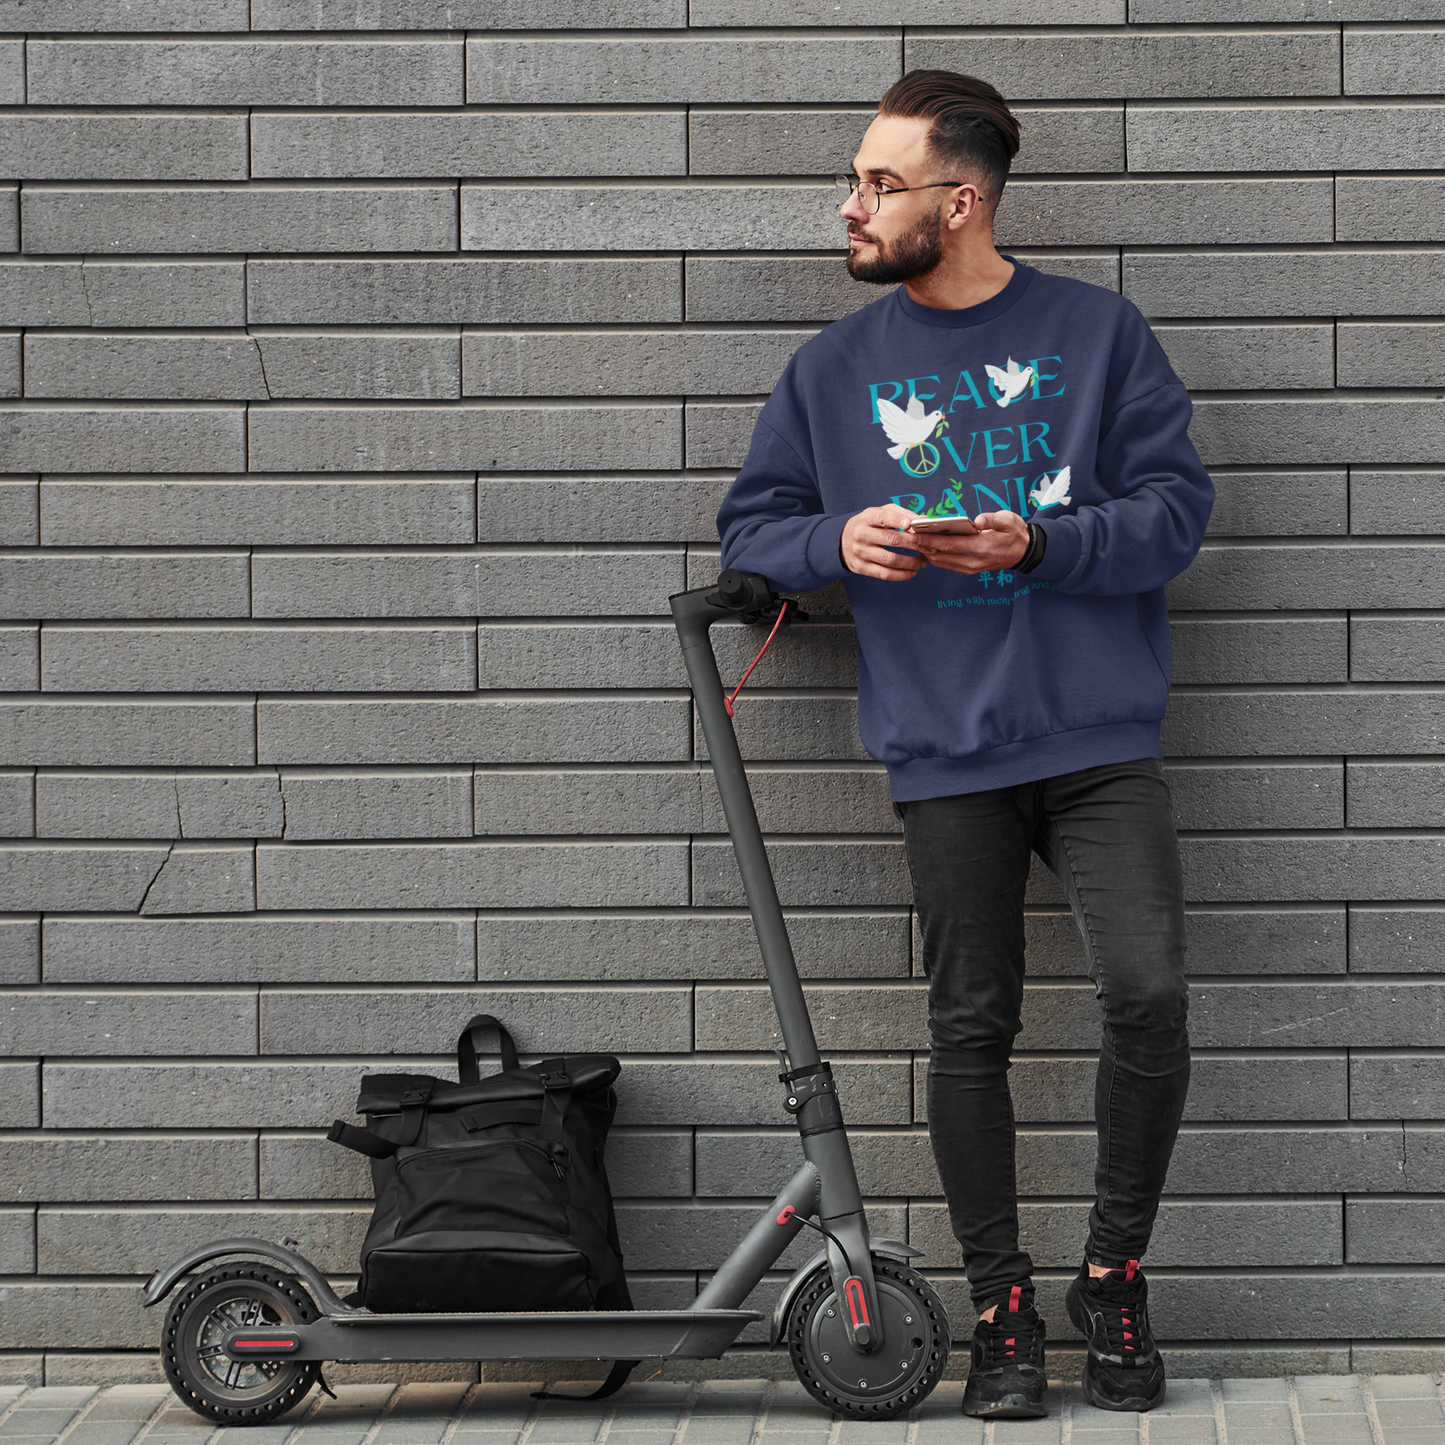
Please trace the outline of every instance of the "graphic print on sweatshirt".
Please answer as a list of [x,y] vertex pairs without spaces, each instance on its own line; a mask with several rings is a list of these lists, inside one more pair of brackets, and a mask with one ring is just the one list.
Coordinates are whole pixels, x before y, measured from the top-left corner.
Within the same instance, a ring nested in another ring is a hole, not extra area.
[[[1072,505],[1070,465],[1057,455],[1050,438],[1050,422],[1037,417],[1036,405],[1066,393],[1061,355],[1034,358],[1021,365],[1011,354],[1003,366],[982,362],[982,388],[973,374],[976,363],[958,370],[947,405],[942,404],[945,372],[868,384],[873,422],[884,430],[886,454],[907,477],[923,484],[919,489],[887,493],[886,500],[929,518],[972,517],[983,511],[1012,511],[1025,519],[1049,511],[1057,515]],[[958,577],[960,584],[976,594],[938,600],[939,608],[984,602],[1005,604],[1036,590],[1052,590],[1047,583],[1023,583],[1010,593],[1016,574],[1006,570]],[[989,404],[1016,414],[1026,405],[1033,416],[1002,426]],[[971,419],[976,428],[965,435],[962,428]]]

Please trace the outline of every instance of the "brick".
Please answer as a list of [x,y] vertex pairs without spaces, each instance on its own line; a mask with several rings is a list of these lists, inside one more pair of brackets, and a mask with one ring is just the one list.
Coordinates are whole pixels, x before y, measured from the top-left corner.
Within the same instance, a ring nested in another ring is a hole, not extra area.
[[1355,1264],[1414,1264],[1422,1259],[1438,1257],[1440,1241],[1445,1234],[1445,1207],[1439,1200],[1347,1198],[1345,1202],[1346,1261]]
[[128,774],[121,773],[83,774],[39,771],[35,783],[35,835],[42,838],[179,838],[180,820],[176,776],[172,773]]
[[[436,544],[472,542],[475,531],[475,484],[470,476],[434,478],[388,477],[352,479],[315,476],[263,478],[112,478],[41,482],[43,526],[27,543],[51,547],[80,546],[225,545]],[[0,512],[3,516],[5,491],[0,485]]]
[[468,980],[475,976],[475,920],[470,912],[459,915],[262,916],[186,919],[48,917],[45,921],[45,978],[48,983],[176,983],[204,977],[208,983],[301,982],[438,982]]
[[1364,542],[1326,544],[1238,547],[1223,543],[1207,544],[1186,574],[1169,585],[1170,604],[1183,608],[1364,608],[1403,608],[1435,593],[1437,569],[1445,565],[1445,557],[1435,545]]
[[19,185],[12,184],[7,186],[0,186],[0,251],[18,251],[20,247],[19,202]]
[[255,763],[254,705],[248,701],[181,701],[107,702],[39,698],[0,704],[0,766],[249,766]]
[[608,111],[540,114],[466,112],[324,114],[259,112],[252,117],[252,174],[258,177],[353,177],[367,179],[485,175],[491,177],[681,175],[687,172],[686,118],[680,113]]
[[[685,1124],[701,1127],[724,1125],[776,1124],[787,1119],[778,1087],[776,1061],[771,1059],[710,1061],[693,1057],[684,1061],[625,1060],[627,1085],[620,1093],[618,1123],[645,1125]],[[907,1124],[912,1113],[910,1067],[908,1059],[877,1058],[834,1060],[834,1073],[846,1118],[860,1127]],[[796,1134],[787,1141],[789,1161],[783,1169],[752,1172],[733,1189],[722,1191],[702,1188],[701,1134],[698,1153],[699,1193],[757,1194],[760,1180],[784,1180],[798,1167]],[[865,1194],[885,1192],[863,1185]]]
[[[608,470],[676,468],[681,462],[681,407],[675,404],[558,405],[548,407],[478,403],[456,406],[268,406],[249,413],[250,467],[255,471],[501,470],[527,466],[543,470],[571,466]],[[0,430],[0,462],[6,455]]]
[[1199,901],[1330,901],[1347,898],[1363,901],[1419,901],[1431,898],[1437,870],[1444,861],[1436,839],[1404,837],[1387,838],[1289,838],[1240,841],[1196,839],[1184,846],[1187,897]]
[[1217,492],[1208,530],[1210,536],[1344,535],[1349,529],[1348,473],[1341,469],[1235,473],[1220,469],[1211,474]]
[[691,468],[722,467],[737,468],[745,460],[762,401],[709,404],[689,401],[686,406],[686,465]]
[[1408,763],[1351,762],[1347,766],[1348,826],[1363,828],[1434,828],[1445,826],[1445,808],[1432,794],[1442,780],[1442,764],[1426,762]]
[[1222,164],[1232,172],[1278,171],[1409,170],[1417,165],[1420,156],[1437,150],[1445,137],[1445,107],[1437,105],[1263,106],[1241,104],[1203,107],[1131,106],[1127,121],[1129,162],[1131,171],[1215,171]]
[[22,199],[22,227],[26,252],[91,252],[107,255],[141,252],[410,251],[451,251],[457,246],[455,185],[372,186],[363,188],[341,185],[299,187],[263,182],[156,189],[142,186],[27,186]]
[[38,690],[39,685],[39,631],[37,627],[17,626],[0,626],[0,689],[17,692]]
[[574,475],[477,478],[478,540],[484,542],[611,542],[623,540],[638,543],[716,542],[716,512],[732,480],[731,475],[613,476]]
[[[926,987],[911,982],[837,985],[824,983],[809,985],[805,991],[821,1047],[826,1050],[909,1050],[929,1047],[926,1022]],[[695,1007],[696,1047],[703,1052],[765,1052],[782,1039],[766,990],[752,985],[698,986]]]
[[1322,1048],[1347,1046],[1434,1046],[1443,1038],[1439,986],[1429,981],[1388,983],[1339,979],[1307,982],[1194,983],[1190,991],[1190,1037],[1200,1048],[1223,1047]]
[[[241,1134],[207,1136],[191,1132],[182,1135],[136,1134],[128,1122],[123,1134],[56,1135],[21,1134],[5,1137],[6,1169],[0,1177],[0,1198],[12,1203],[43,1199],[54,1202],[99,1200],[206,1199],[232,1200],[256,1196],[256,1146],[254,1136]],[[192,1117],[184,1126],[190,1130],[196,1121]]]
[[605,94],[613,104],[848,102],[870,104],[900,74],[897,37],[882,34],[851,37],[764,37],[741,39],[708,36],[637,39],[511,39],[469,38],[467,45],[467,104],[586,104]]
[[[514,324],[667,323],[681,320],[681,262],[673,258],[579,258],[532,260],[457,258],[445,260],[418,259],[266,261],[248,261],[248,318],[254,324]],[[0,262],[0,320],[8,319],[4,309],[5,281],[11,267]]]
[[[1429,94],[1439,89],[1435,84],[1445,55],[1445,31],[1434,28],[1392,31],[1380,29],[1345,31],[1343,52],[1344,92],[1350,95],[1384,94],[1388,95]],[[1409,19],[1423,18],[1412,10]]]
[[0,1128],[13,1129],[36,1129],[40,1123],[39,1063],[26,1060],[0,1063],[0,1083],[4,1084],[3,1102],[0,1102]]
[[261,355],[265,384],[271,397],[414,399],[447,399],[461,396],[461,358],[456,332],[421,333],[267,333],[254,338]]
[[[812,841],[798,842],[773,840],[767,848],[781,900],[787,907],[903,905],[911,901],[901,841],[855,842]],[[730,843],[698,840],[693,847],[693,904],[700,906],[741,906],[745,901]]]
[[[77,1349],[117,1348],[143,1348],[151,1344],[155,1321],[144,1309],[133,1282],[73,1284],[47,1280],[43,1282],[11,1284],[7,1291],[7,1309],[0,1327],[0,1347],[8,1350],[38,1347],[57,1339]],[[74,1411],[73,1406],[54,1420],[45,1417],[47,1427],[58,1431]]]
[[27,771],[0,771],[0,837],[34,837],[34,774]]
[[[692,1044],[691,988],[687,986],[602,988],[574,986],[531,988],[436,988],[421,990],[287,990],[262,994],[259,1053],[303,1056],[402,1053],[445,1056],[455,1051],[459,1022],[478,1011],[492,1014],[507,1024],[522,1054],[533,1055],[594,1050],[602,1039],[613,1053],[688,1052]],[[484,1071],[496,1062],[483,1057]]]
[[[762,977],[762,968],[751,920],[744,914],[630,916],[569,912],[555,915],[479,915],[477,922],[478,976],[490,980],[626,980],[648,978],[696,979]],[[789,913],[788,927],[799,970],[804,977],[906,977],[909,969],[908,919],[905,913],[879,912]]]
[[688,902],[686,846],[672,841],[513,844],[493,843],[259,845],[257,856],[257,897],[260,908],[289,910],[367,908],[677,906]]
[[666,612],[668,595],[680,589],[682,554],[677,548],[664,551],[619,548],[606,551],[425,551],[381,553],[257,553],[254,560],[255,615],[262,617],[516,616],[543,613],[583,615],[624,611],[637,614]]
[[1323,908],[1191,910],[1186,914],[1187,966],[1191,974],[1333,974],[1346,972],[1346,911],[1343,905]]
[[22,393],[23,364],[22,359],[22,338],[19,332],[0,332],[0,397],[19,397]]
[[258,1140],[259,1199],[308,1200],[368,1199],[373,1191],[369,1163],[366,1158],[339,1148],[321,1134],[263,1132]]
[[[914,26],[973,24],[985,25],[1122,24],[1127,15],[1122,0],[1052,0],[1044,5],[1023,0],[1008,0],[1001,5],[972,4],[962,7],[939,0],[911,0],[886,12],[888,22]],[[695,0],[690,9],[691,23],[696,26],[762,26],[776,23],[776,14],[758,0]],[[884,14],[866,0],[850,0],[837,6],[825,0],[812,0],[788,13],[791,22],[801,26],[858,26],[879,24]]]
[[[1151,1267],[1211,1266],[1226,1258],[1235,1268],[1338,1265],[1343,1255],[1339,1207],[1332,1201],[1315,1200],[1218,1202],[1165,1199],[1161,1205],[1151,1237],[1148,1258]],[[1038,1268],[1076,1269],[1082,1240],[1086,1234],[1089,1203],[1020,1203],[1020,1239]],[[909,1206],[909,1243],[926,1251],[930,1269],[962,1267],[962,1255],[950,1229],[945,1206],[915,1203]]]
[[19,257],[0,263],[0,321],[12,324],[54,326],[209,326],[245,324],[244,265],[232,262],[134,262],[54,261]]
[[284,813],[278,778],[273,770],[259,770],[254,772],[182,773],[176,777],[182,835],[189,838],[281,836]]
[[88,844],[57,846],[9,843],[0,845],[0,908],[11,910],[32,908],[44,910],[85,909],[117,911],[137,910],[166,856],[164,846]]
[[177,472],[243,470],[246,415],[241,407],[71,407],[30,403],[0,403],[0,469],[7,471],[80,472],[113,471]]
[[1359,535],[1436,534],[1445,528],[1445,472],[1418,469],[1377,471],[1365,468],[1353,468],[1350,475],[1350,530]]
[[[465,184],[461,186],[461,245],[463,250],[493,249],[500,233],[516,248],[534,251],[719,251],[767,249],[829,249],[838,247],[845,230],[832,183],[730,185],[716,182],[698,185],[513,185],[499,187]],[[615,200],[608,198],[611,189],[620,191]]]
[[[1339,328],[1338,349],[1339,381],[1340,386],[1394,386],[1407,377],[1414,386],[1433,386],[1445,382],[1445,325],[1425,322],[1398,323],[1342,323]],[[1401,518],[1407,525],[1414,519]]]
[[1445,943],[1445,911],[1435,906],[1412,908],[1380,908],[1358,905],[1350,909],[1349,966],[1351,972],[1434,973],[1441,971],[1441,948]]
[[1340,50],[1337,34],[1321,31],[1284,31],[1208,30],[1197,27],[1187,30],[1078,33],[1020,32],[1009,35],[971,33],[908,35],[904,44],[904,67],[961,69],[989,80],[1012,100],[1075,100],[1096,103],[1101,99],[1210,98],[1339,94],[1340,86]]
[[1176,620],[1172,621],[1175,683],[1316,683],[1345,681],[1350,657],[1346,619],[1308,618],[1281,620]]
[[213,400],[267,398],[268,392],[260,354],[254,339],[243,335],[146,334],[90,332],[33,332],[26,338],[25,355],[26,395],[36,397],[170,399]]
[[1119,250],[1115,248],[1048,248],[1014,246],[1009,248],[1008,256],[1045,273],[1063,276],[1116,292],[1120,290]]
[[332,1205],[308,1208],[279,1208],[254,1205],[240,1208],[168,1206],[109,1210],[43,1206],[38,1213],[36,1235],[41,1273],[59,1275],[147,1275],[159,1261],[174,1259],[204,1240],[239,1237],[296,1238],[304,1255],[324,1271],[344,1273],[354,1270],[370,1209]]
[[1441,697],[1433,692],[1388,692],[1376,690],[1354,693],[1245,693],[1229,695],[1175,694],[1164,724],[1165,753],[1176,756],[1246,756],[1255,755],[1431,753],[1441,751],[1442,726]]
[[[835,320],[881,298],[887,292],[850,278],[840,259],[773,256],[763,258],[690,256],[685,261],[686,319],[690,322],[790,322]],[[5,269],[0,265],[0,283]]]
[[0,566],[0,615],[54,617],[244,616],[250,611],[248,561],[246,553],[206,552],[180,553],[112,553],[49,551],[7,554]]
[[46,628],[42,674],[45,687],[56,690],[186,692],[425,691],[472,688],[475,682],[472,629],[455,627],[259,625],[243,623],[235,626],[115,627],[58,626]]
[[1149,317],[1231,317],[1438,315],[1445,306],[1445,254],[1437,249],[1338,251],[1177,252],[1170,254],[1126,253],[1123,260],[1123,292]]
[[1160,23],[1209,21],[1255,23],[1259,22],[1384,20],[1403,17],[1407,11],[1411,18],[1438,18],[1440,9],[1438,0],[1358,0],[1131,0],[1131,19],[1138,23]]
[[40,544],[38,508],[38,478],[0,479],[0,546],[35,546]]
[[1001,245],[1024,243],[1051,245],[1167,244],[1317,242],[1334,240],[1334,187],[1328,179],[1291,180],[1169,181],[1132,180],[1026,181],[1009,184],[998,206],[995,231]]
[[1337,829],[1345,826],[1345,777],[1340,764],[1290,764],[1221,766],[1212,764],[1170,765],[1167,775],[1177,827],[1187,830],[1216,829]]
[[164,863],[140,904],[140,912],[146,916],[204,913],[232,913],[256,910],[254,851],[250,845],[220,845],[180,842],[173,844]]
[[585,27],[611,29],[677,27],[688,24],[684,0],[606,0],[581,14],[566,0],[528,0],[524,6],[508,5],[499,0],[252,0],[251,23],[255,28],[268,30],[305,29],[365,30],[466,28],[497,29],[520,26],[527,28]]
[[8,991],[0,1008],[0,1038],[6,1053],[63,1056],[130,1055],[185,1055],[193,1052],[200,1038],[207,1053],[252,1055],[257,1037],[257,1003],[254,991],[150,992],[87,990],[79,993]]
[[795,350],[817,333],[810,331],[650,331],[630,332],[464,333],[462,340],[463,393],[470,396],[591,395],[627,396],[651,394],[731,395],[772,389]]
[[[1339,240],[1374,242],[1428,241],[1445,239],[1445,231],[1438,218],[1438,208],[1445,195],[1440,178],[1418,177],[1339,176],[1336,181],[1337,205],[1336,234]],[[1386,208],[1384,213],[1368,214],[1364,208]]]
[[0,985],[10,986],[38,983],[40,979],[40,925],[38,916],[13,915],[0,919]]
[[[778,698],[762,692],[750,698],[748,708],[739,708],[734,723],[743,757],[751,761],[799,761],[868,760],[857,734],[856,701],[849,697]],[[696,757],[708,756],[699,724],[695,737]]]
[[0,1209],[0,1270],[7,1275],[36,1273],[36,1214],[34,1209]]
[[1200,390],[1237,390],[1333,387],[1335,380],[1335,341],[1333,324],[1293,325],[1282,323],[1263,326],[1233,325],[1166,325],[1155,329],[1175,371],[1187,387]]
[[248,176],[248,143],[246,114],[242,111],[127,112],[80,110],[0,114],[0,145],[13,172],[29,180],[245,180]]
[[258,739],[263,761],[270,764],[346,766],[360,765],[576,762],[645,762],[682,761],[689,755],[685,704],[680,700],[589,700],[583,713],[572,699],[479,698],[425,701],[261,701],[258,708]]
[[23,39],[8,39],[0,43],[0,103],[7,105],[24,105],[26,100],[26,47]]
[[[1445,1093],[1442,1089],[1439,1050],[1416,1056],[1396,1052],[1372,1053],[1356,1048],[1351,1051],[1350,1070],[1350,1113],[1352,1119],[1367,1120],[1439,1119],[1445,1110]],[[1397,1041],[1376,1039],[1371,1041],[1393,1047]]]
[[158,99],[181,105],[449,105],[463,102],[463,61],[461,37],[428,35],[396,40],[266,40],[229,37],[225,40],[31,40],[27,48],[27,99],[30,104],[147,105]]
[[294,841],[338,839],[471,837],[473,832],[473,797],[471,769],[450,771],[347,773],[288,771],[282,776],[286,839]]
[[243,31],[249,22],[246,0],[129,0],[119,9],[109,0],[0,0],[0,30],[111,31]]
[[1196,402],[1191,436],[1206,463],[1276,463],[1294,460],[1319,463],[1360,460],[1411,463],[1431,462],[1445,443],[1445,406],[1432,399],[1378,398],[1367,401],[1302,399],[1283,401],[1203,400]]

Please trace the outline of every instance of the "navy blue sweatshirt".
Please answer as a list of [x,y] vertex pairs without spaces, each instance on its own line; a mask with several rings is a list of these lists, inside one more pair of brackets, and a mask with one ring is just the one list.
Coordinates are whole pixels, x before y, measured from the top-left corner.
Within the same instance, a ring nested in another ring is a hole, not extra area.
[[[1161,754],[1159,733],[1172,671],[1164,586],[1197,555],[1212,505],[1214,489],[1187,434],[1192,404],[1145,320],[1130,302],[1107,290],[1016,265],[1004,291],[972,309],[946,310],[920,306],[901,288],[832,326],[798,350],[759,417],[748,456],[718,515],[723,566],[764,574],[778,590],[808,590],[842,579],[858,626],[860,734],[868,753],[888,766],[894,800],[905,801],[1012,785],[1097,765]],[[891,502],[937,517],[1008,509],[1040,525],[1048,537],[1043,562],[1028,575],[1009,570],[967,576],[930,565],[902,583],[860,577],[846,570],[839,551],[844,524],[859,510]]]

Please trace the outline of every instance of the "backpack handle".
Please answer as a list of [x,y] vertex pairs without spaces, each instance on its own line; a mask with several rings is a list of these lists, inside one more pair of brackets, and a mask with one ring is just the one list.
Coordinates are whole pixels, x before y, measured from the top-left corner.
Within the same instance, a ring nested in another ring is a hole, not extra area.
[[482,1014],[473,1017],[465,1026],[458,1039],[457,1050],[459,1083],[479,1083],[479,1042],[477,1035],[487,1029],[496,1029],[503,1071],[514,1071],[520,1067],[517,1049],[506,1027],[494,1015]]

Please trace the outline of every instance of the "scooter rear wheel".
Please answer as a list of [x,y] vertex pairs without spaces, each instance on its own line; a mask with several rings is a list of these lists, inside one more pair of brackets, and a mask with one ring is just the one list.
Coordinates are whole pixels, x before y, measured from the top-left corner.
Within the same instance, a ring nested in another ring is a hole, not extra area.
[[802,1384],[814,1398],[833,1412],[855,1419],[889,1419],[912,1409],[928,1396],[942,1376],[952,1341],[945,1309],[931,1285],[915,1271],[893,1259],[874,1254],[873,1266],[885,1343],[874,1353],[862,1354],[849,1342],[828,1265],[821,1263],[805,1281],[791,1306],[785,1332],[794,1368]]
[[320,1375],[318,1363],[287,1360],[238,1360],[226,1355],[220,1342],[226,1333],[237,1328],[303,1324],[318,1318],[317,1308],[298,1280],[289,1274],[260,1265],[237,1264],[220,1267],[185,1281],[167,1314],[162,1332],[161,1357],[166,1377],[180,1400],[205,1419],[232,1425],[261,1424],[277,1419],[307,1395]]

